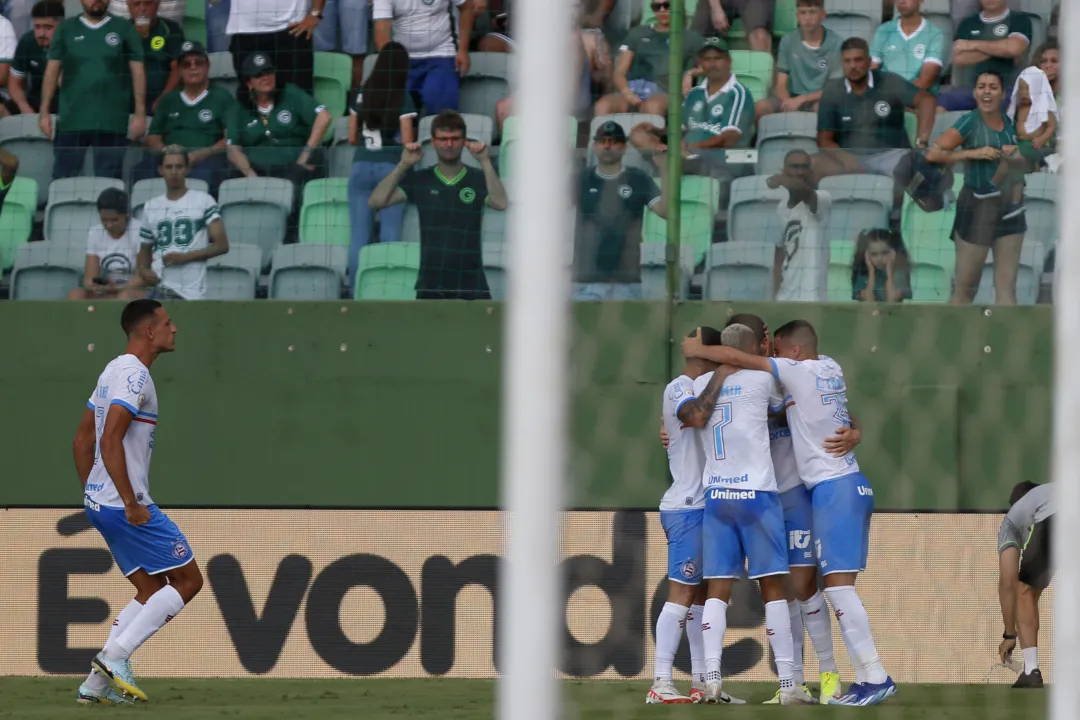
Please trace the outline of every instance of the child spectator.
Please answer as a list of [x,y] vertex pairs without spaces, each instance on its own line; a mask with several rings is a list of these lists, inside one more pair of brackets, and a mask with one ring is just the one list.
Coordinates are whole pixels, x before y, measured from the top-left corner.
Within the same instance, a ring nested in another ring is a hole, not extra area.
[[879,228],[863,231],[859,236],[853,258],[851,272],[853,300],[865,302],[899,302],[912,297],[910,285],[910,262],[908,253],[898,232]]
[[815,111],[824,86],[831,73],[840,71],[840,49],[844,38],[825,28],[822,24],[826,16],[823,0],[797,0],[797,19],[799,27],[783,37],[780,43],[777,57],[775,82],[771,96],[757,102],[755,107],[757,118],[774,113],[800,111]]

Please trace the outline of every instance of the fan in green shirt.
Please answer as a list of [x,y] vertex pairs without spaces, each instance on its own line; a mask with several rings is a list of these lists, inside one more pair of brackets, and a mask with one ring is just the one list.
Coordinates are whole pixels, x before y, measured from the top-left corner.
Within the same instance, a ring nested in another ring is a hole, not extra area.
[[1005,0],[982,0],[983,12],[969,17],[960,23],[954,35],[953,84],[958,93],[963,93],[965,101],[962,106],[948,106],[952,110],[969,110],[975,107],[970,97],[976,76],[986,70],[994,71],[1003,77],[1006,89],[1011,89],[1028,51],[1033,33],[1031,19],[1026,13],[1010,11]]
[[[27,32],[19,39],[11,65],[8,88],[11,99],[22,114],[34,114],[38,112],[47,62],[47,53],[55,31],[64,18],[64,8],[62,3],[57,0],[40,0],[33,7],[31,12],[33,29]],[[58,111],[57,102],[58,98],[54,98],[50,110],[54,113]]]
[[826,16],[823,0],[797,0],[797,20],[799,27],[785,35],[780,42],[776,65],[776,77],[771,97],[759,99],[755,107],[758,117],[774,113],[816,110],[824,86],[830,75],[840,71],[840,49],[843,39],[840,35],[824,27],[823,22]]
[[159,0],[126,0],[131,16],[131,22],[142,39],[146,74],[146,89],[147,105],[152,115],[156,106],[163,94],[177,88],[180,82],[177,61],[181,46],[185,39],[182,27],[174,21],[158,16]]
[[945,41],[943,32],[921,14],[921,0],[897,0],[895,10],[898,17],[879,26],[871,43],[871,56],[874,69],[880,69],[900,76],[922,89],[936,93],[945,58]]

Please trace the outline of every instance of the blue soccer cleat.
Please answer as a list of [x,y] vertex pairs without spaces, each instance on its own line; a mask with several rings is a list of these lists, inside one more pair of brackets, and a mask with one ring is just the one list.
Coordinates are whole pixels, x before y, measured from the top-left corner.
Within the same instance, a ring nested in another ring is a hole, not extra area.
[[148,700],[147,695],[137,685],[128,660],[115,660],[107,658],[103,650],[92,660],[92,667],[94,671],[107,678],[114,689],[122,694],[144,702]]
[[852,685],[847,694],[830,702],[829,705],[852,706],[870,706],[879,704],[896,694],[897,688],[891,677],[887,677],[886,681],[878,684],[866,683]]
[[80,687],[78,693],[77,702],[84,705],[99,704],[133,704],[132,700],[125,697],[116,692],[112,687],[106,687],[103,691],[98,691],[91,688],[84,682]]

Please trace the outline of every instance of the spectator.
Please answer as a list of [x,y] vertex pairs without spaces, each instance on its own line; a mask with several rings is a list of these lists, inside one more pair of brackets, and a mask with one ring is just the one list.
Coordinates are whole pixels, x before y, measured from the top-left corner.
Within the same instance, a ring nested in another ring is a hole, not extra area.
[[[666,115],[668,86],[669,62],[670,0],[658,0],[651,5],[656,17],[656,25],[648,26],[642,25],[631,29],[620,48],[613,74],[613,82],[616,92],[598,99],[595,108],[596,115],[636,112]],[[687,31],[683,37],[683,70],[690,70],[693,66],[695,49],[701,46],[703,38],[695,32]]]
[[[464,119],[454,111],[444,111],[434,118],[431,129],[432,141],[438,155],[438,165],[424,170],[411,170],[422,158],[420,143],[406,144],[399,164],[373,190],[369,203],[372,209],[379,210],[408,200],[416,206],[419,213],[421,253],[419,274],[416,285],[417,299],[490,299],[490,294],[483,268],[481,234],[484,205],[500,211],[508,207],[507,195],[482,142],[466,140]],[[466,166],[461,161],[462,149],[466,147],[482,166],[482,170]]]
[[[627,136],[618,122],[608,121],[598,127],[594,139],[594,149],[597,160],[597,167],[581,169],[578,180],[578,220],[576,227],[574,262],[574,299],[579,300],[641,300],[642,296],[640,263],[643,215],[646,207],[662,219],[667,215],[667,196],[648,174],[641,169],[622,166],[627,147]],[[666,188],[667,164],[662,161],[657,163],[661,176],[661,186]]]
[[1023,238],[1027,228],[1023,208],[1011,205],[1006,190],[996,184],[995,179],[1003,177],[1002,163],[1024,162],[1018,151],[1018,138],[1012,122],[1001,111],[1004,94],[1003,78],[998,73],[987,69],[977,77],[975,93],[978,109],[966,114],[940,136],[927,153],[927,159],[934,163],[945,165],[964,162],[964,184],[957,201],[956,214],[952,232],[956,253],[956,272],[951,304],[970,304],[979,286],[988,251],[993,247],[995,297],[998,304],[1016,304],[1016,283]]
[[[55,30],[64,17],[64,6],[60,0],[39,0],[31,10],[33,28],[21,37],[17,46],[12,64],[7,86],[11,101],[9,108],[13,113],[34,114],[39,111],[44,75],[48,60],[47,53]],[[58,97],[55,97],[49,110],[54,114],[58,109]]]
[[[950,12],[953,28],[959,28],[962,22],[971,16],[977,14],[980,10],[980,0],[950,0]],[[1024,0],[1007,0],[1007,7],[1013,11],[1023,11]],[[960,37],[957,33],[955,36]]]
[[143,290],[137,290],[143,283],[136,271],[140,247],[141,223],[129,215],[129,199],[127,193],[115,188],[106,188],[97,198],[97,207],[101,223],[89,229],[83,284],[69,293],[68,298],[74,300],[137,298],[143,296]]
[[1051,40],[1038,47],[1032,60],[1032,65],[1039,67],[1046,75],[1054,95],[1055,100],[1060,106],[1061,98],[1059,80],[1059,72],[1060,54],[1057,41]]
[[1045,158],[1055,152],[1057,127],[1057,106],[1048,78],[1040,68],[1033,66],[1024,70],[1016,80],[1007,114],[1016,129],[1020,154],[1026,161],[1026,166],[1016,163],[1012,170],[1014,175],[1012,203],[1021,203],[1025,173],[1037,171],[1043,167]]
[[510,0],[493,0],[492,4],[498,6],[498,11],[493,13],[489,31],[480,38],[477,47],[478,52],[497,52],[510,53],[514,47],[514,42],[512,38],[510,16]]
[[921,14],[922,0],[896,0],[895,8],[897,17],[879,26],[871,44],[872,68],[896,74],[923,90],[936,94],[944,63],[945,43],[944,33]]
[[841,45],[844,78],[828,81],[819,104],[817,132],[820,152],[813,157],[814,171],[818,178],[834,175],[858,173],[876,174],[892,177],[897,164],[910,151],[910,141],[906,131],[904,118],[905,108],[915,106],[918,119],[916,147],[925,147],[934,123],[936,102],[935,97],[895,74],[871,69],[867,43],[862,38],[850,38]]
[[[951,90],[940,95],[938,102],[945,111],[970,111],[976,109],[973,79],[987,70],[993,71],[1003,78],[1008,90],[1016,78],[1031,41],[1032,29],[1030,17],[1025,12],[1012,12],[1006,5],[1006,0],[980,0],[983,12],[972,15],[959,24],[955,33],[956,40],[953,47],[953,86]],[[1009,99],[1007,91],[1003,101]]]
[[280,70],[282,86],[292,84],[309,94],[314,92],[314,62],[312,36],[320,21],[325,0],[230,0],[229,18],[226,31],[231,37],[229,48],[236,70],[243,70],[250,56],[257,53],[268,56],[272,65]]
[[296,185],[295,197],[299,199],[305,181],[321,176],[325,169],[323,153],[319,148],[332,121],[329,111],[296,85],[288,84],[278,87],[276,73],[270,57],[263,53],[254,53],[246,57],[241,73],[242,85],[238,91],[239,106],[229,129],[228,155],[231,162],[242,175],[249,177],[263,175],[288,179]]
[[[393,38],[405,47],[410,57],[409,92],[419,96],[424,115],[436,115],[445,110],[456,110],[458,106],[460,78],[465,76],[470,67],[467,39],[471,36],[475,17],[474,0],[373,0],[376,48],[380,50]],[[460,8],[459,26],[455,28],[454,8]]]
[[179,145],[187,150],[189,163],[188,176],[206,181],[212,193],[228,173],[225,151],[228,124],[238,111],[236,99],[226,90],[208,82],[209,59],[205,48],[199,42],[185,41],[178,50],[182,87],[164,94],[153,119],[146,142],[147,148],[154,152],[154,156],[147,157],[136,173],[142,178],[157,175],[157,155],[166,145]]
[[180,85],[180,77],[177,61],[184,38],[183,28],[177,22],[158,16],[159,0],[127,0],[132,19],[131,21],[142,40],[146,80],[146,96],[149,113],[153,114],[161,97]]
[[[416,142],[415,123],[417,112],[407,87],[409,71],[409,54],[399,42],[389,42],[380,50],[372,73],[356,98],[356,103],[350,114],[349,129],[349,143],[357,147],[349,180],[349,206],[351,229],[348,278],[354,279],[360,251],[371,240],[372,212],[369,202],[373,189],[393,170],[401,156],[401,147]],[[379,235],[380,242],[400,241],[405,205],[398,204],[379,211],[380,226]]]
[[699,0],[690,27],[701,36],[710,36],[717,32],[725,36],[730,29],[732,19],[741,17],[751,50],[761,52],[772,53],[772,30],[776,4],[776,0]]
[[368,50],[368,36],[371,17],[371,0],[325,0],[322,19],[315,30],[313,38],[313,50],[319,52],[341,52],[352,57],[352,78],[350,87],[360,87],[363,81],[363,59]]
[[[200,2],[200,0],[160,0],[160,6],[157,14],[162,18],[169,20],[178,25],[182,25],[186,15],[186,7],[188,3]],[[127,0],[109,0],[109,14],[129,20],[133,17]]]
[[757,102],[756,113],[758,117],[778,112],[816,111],[825,84],[831,73],[840,69],[840,49],[843,38],[824,27],[823,22],[826,16],[823,0],[797,0],[797,19],[799,27],[784,36],[780,42],[776,66],[776,76],[772,96]]
[[206,298],[206,264],[211,258],[228,253],[229,245],[217,202],[209,194],[188,188],[186,182],[189,163],[184,149],[177,146],[168,146],[158,155],[159,171],[165,182],[166,192],[148,201],[144,206],[138,265],[138,272],[143,282],[152,288],[146,296],[160,300],[199,300]]
[[864,302],[900,302],[911,299],[910,274],[910,260],[901,237],[897,232],[887,229],[873,229],[860,232],[851,266],[852,300]]
[[[6,87],[9,81],[11,65],[15,55],[19,39],[11,23],[7,18],[0,16],[0,88]],[[9,111],[5,104],[0,103],[0,117],[8,116]]]
[[[95,176],[121,178],[128,137],[141,140],[146,130],[146,82],[142,40],[132,24],[106,14],[106,0],[82,0],[84,14],[61,21],[54,34],[50,46],[40,106],[50,108],[57,91],[62,73],[63,87],[55,138],[50,113],[39,113],[39,126],[45,136],[53,139],[55,148],[54,179],[80,176],[87,147],[94,146]],[[134,113],[129,122],[129,112],[133,103]]]
[[786,155],[782,171],[768,179],[768,186],[773,189],[782,188],[785,192],[777,207],[777,213],[786,223],[782,236],[778,240],[774,258],[773,277],[773,288],[775,299],[782,302],[802,301],[813,302],[826,302],[830,253],[829,242],[825,229],[829,219],[831,207],[830,193],[818,189],[813,175],[810,155],[803,150],[793,150]]

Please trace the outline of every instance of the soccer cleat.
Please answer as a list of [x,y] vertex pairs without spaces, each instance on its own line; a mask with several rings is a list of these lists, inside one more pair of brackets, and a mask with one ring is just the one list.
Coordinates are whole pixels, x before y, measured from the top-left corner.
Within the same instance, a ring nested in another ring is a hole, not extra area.
[[800,685],[789,689],[780,689],[776,697],[779,705],[810,705],[819,704],[816,700],[804,685]]
[[706,684],[703,702],[705,704],[746,704],[745,700],[735,698],[722,691],[722,684],[717,682],[710,682]]
[[681,695],[675,687],[673,683],[670,679],[659,680],[658,678],[647,693],[646,704],[689,704],[693,701],[690,697]]
[[[781,700],[781,690],[778,688],[776,692],[772,698],[764,702],[763,704],[776,705],[784,704]],[[818,704],[817,700],[815,700],[808,686],[804,683],[797,687],[807,694],[813,702],[809,703],[801,703],[804,704]]]
[[122,694],[144,702],[148,701],[147,695],[136,685],[129,660],[114,660],[108,659],[103,651],[97,654],[92,662],[92,669],[99,674],[107,678],[115,689]]
[[704,683],[694,679],[692,683],[689,695],[693,704],[700,704],[703,702],[705,694],[705,688]]
[[84,705],[97,704],[132,704],[133,701],[121,695],[111,688],[107,686],[103,691],[97,691],[91,688],[84,682],[79,689],[77,698],[77,702]]
[[1015,689],[1039,689],[1044,687],[1044,683],[1040,669],[1036,668],[1029,673],[1020,674],[1018,678],[1011,687]]
[[840,678],[839,674],[835,672],[822,672],[820,675],[820,691],[819,700],[820,704],[825,705],[830,703],[842,696],[842,692]]
[[886,681],[878,684],[866,683],[852,685],[848,693],[837,699],[832,700],[829,704],[845,706],[870,706],[879,704],[896,694],[896,685],[888,676]]

